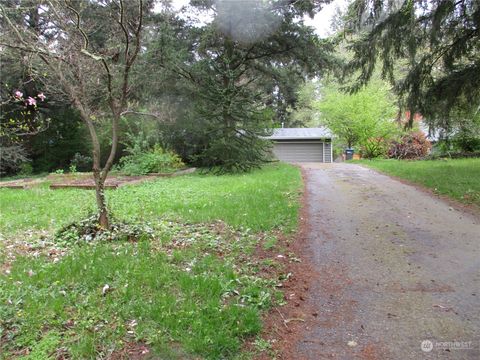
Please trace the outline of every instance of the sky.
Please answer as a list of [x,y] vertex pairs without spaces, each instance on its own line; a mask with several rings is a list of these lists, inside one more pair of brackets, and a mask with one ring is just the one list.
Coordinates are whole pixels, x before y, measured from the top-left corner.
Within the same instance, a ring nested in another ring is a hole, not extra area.
[[345,10],[349,2],[348,0],[335,0],[327,5],[312,19],[308,17],[305,18],[305,24],[314,28],[317,35],[321,37],[327,37],[329,34],[330,24],[331,20],[335,13],[336,8],[338,7],[342,10]]
[[[336,6],[343,10],[345,9],[349,1],[350,0],[334,0],[333,2],[325,6],[313,19],[306,17],[304,18],[305,24],[314,28],[317,35],[321,37],[327,37],[329,34],[330,22],[335,13]],[[172,0],[172,6],[174,11],[178,11],[184,6],[188,5],[190,0]],[[208,21],[208,16],[204,19],[200,19],[200,21]]]

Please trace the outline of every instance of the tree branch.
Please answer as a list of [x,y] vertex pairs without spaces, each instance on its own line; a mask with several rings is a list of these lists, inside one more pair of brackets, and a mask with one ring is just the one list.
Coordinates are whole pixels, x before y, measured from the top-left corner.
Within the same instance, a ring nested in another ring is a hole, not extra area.
[[41,54],[45,56],[52,57],[62,61],[66,61],[65,60],[58,56],[54,55],[50,53],[37,48],[33,48],[21,46],[0,42],[0,46],[4,46],[10,48],[19,50],[35,54]]
[[[136,40],[135,48],[131,57],[128,57],[128,53],[126,52],[127,57],[123,71],[123,78],[121,90],[119,107],[117,107],[113,98],[110,92],[110,105],[113,117],[112,122],[112,143],[109,156],[102,170],[100,179],[104,182],[113,164],[115,157],[118,144],[119,121],[122,110],[126,108],[127,104],[127,98],[129,90],[128,87],[130,70],[140,50],[141,44],[141,34],[143,15],[143,0],[138,0],[139,5],[138,8],[138,25],[135,32],[135,42]],[[123,12],[123,2],[121,1],[121,7],[120,11]],[[130,43],[128,38],[127,41],[126,47]],[[104,59],[104,66],[108,66],[107,65]],[[120,16],[123,20],[123,15]],[[125,35],[128,37],[128,33]]]
[[121,111],[120,116],[123,116],[131,114],[139,115],[143,116],[152,117],[156,119],[161,119],[161,116],[157,114],[153,113],[149,113],[137,111],[130,110],[126,110],[122,112]]
[[126,45],[125,44],[124,58],[126,64],[128,60],[129,48],[129,35],[124,23],[124,7],[123,0],[120,0],[120,6],[119,4],[120,12],[120,19],[118,22],[124,34]]
[[84,30],[80,27],[80,22],[81,18],[79,12],[77,11],[72,7],[68,4],[67,0],[65,0],[65,3],[66,7],[74,13],[76,17],[76,27],[77,29],[81,34],[84,40],[83,50],[84,48],[85,52],[88,48],[89,42],[88,37]]

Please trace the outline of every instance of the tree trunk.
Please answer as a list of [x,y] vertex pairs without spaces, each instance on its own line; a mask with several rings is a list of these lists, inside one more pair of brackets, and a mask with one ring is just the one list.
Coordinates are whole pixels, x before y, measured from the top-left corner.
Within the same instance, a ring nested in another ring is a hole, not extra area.
[[104,187],[105,181],[100,175],[100,173],[97,169],[93,174],[94,178],[96,194],[96,199],[98,211],[98,218],[99,226],[103,229],[108,229],[110,225],[109,222],[108,212],[106,204],[105,193],[105,189]]
[[[106,205],[104,184],[110,171],[114,161],[118,144],[118,127],[120,116],[117,110],[112,105],[112,112],[114,115],[112,123],[112,141],[110,153],[106,163],[102,170],[94,171],[94,175],[96,190],[96,197],[97,205],[99,213],[99,226],[103,229],[108,229],[110,226],[108,214],[108,210]],[[98,156],[98,167],[100,164],[100,156]]]
[[222,99],[223,107],[222,111],[223,127],[223,135],[225,139],[230,139],[230,138],[235,130],[235,126],[234,121],[231,114],[231,106],[234,94],[231,89],[233,80],[231,76],[232,76],[231,67],[233,59],[234,44],[232,40],[229,36],[226,36],[224,40],[225,56],[225,66],[223,76],[223,88],[224,98]]
[[[109,169],[104,170],[102,175],[100,160],[101,159],[100,152],[100,145],[95,128],[88,114],[80,101],[74,98],[74,104],[80,112],[81,117],[87,126],[92,142],[93,168],[92,168],[96,194],[96,200],[98,212],[98,220],[99,226],[103,229],[108,229],[110,225],[106,203],[104,186]],[[113,149],[116,150],[116,142],[114,141]],[[119,141],[115,138],[115,140]]]

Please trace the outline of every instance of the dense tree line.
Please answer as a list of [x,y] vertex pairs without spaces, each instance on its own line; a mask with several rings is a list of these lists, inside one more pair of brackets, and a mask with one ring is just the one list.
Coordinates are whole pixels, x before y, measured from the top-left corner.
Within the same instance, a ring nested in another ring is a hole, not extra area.
[[[92,166],[98,190],[99,208],[105,207],[102,190],[106,176],[125,150],[147,151],[156,145],[177,152],[185,162],[223,172],[246,171],[269,159],[269,143],[263,139],[270,129],[280,126],[303,126],[315,123],[313,116],[335,117],[332,107],[315,113],[306,111],[307,79],[321,79],[323,84],[334,83],[329,98],[347,90],[364,94],[366,84],[377,74],[392,85],[400,114],[412,114],[406,126],[412,126],[414,114],[421,113],[432,129],[444,131],[446,139],[452,134],[464,150],[478,148],[480,57],[479,41],[480,5],[472,0],[430,2],[425,0],[385,1],[354,0],[345,14],[336,14],[332,38],[321,39],[303,22],[306,16],[314,17],[330,0],[239,1],[219,0],[193,0],[178,12],[172,11],[171,2],[107,0],[85,2],[73,1],[9,0],[0,4],[1,112],[2,175],[22,170],[49,171],[71,165]],[[377,119],[365,119],[375,128]]]
[[[133,111],[124,122],[141,121],[151,123],[142,127],[156,133],[151,139],[177,151],[187,161],[200,166],[214,167],[226,171],[246,170],[261,163],[268,152],[268,143],[259,138],[273,127],[292,123],[291,111],[296,107],[298,90],[307,78],[317,76],[333,64],[333,44],[327,40],[320,40],[302,20],[305,15],[313,16],[327,1],[276,1],[266,2],[250,1],[248,6],[243,2],[201,0],[191,2],[190,6],[177,13],[172,12],[167,3],[153,11],[152,2],[144,2],[142,49],[137,55],[136,64],[129,69],[128,100],[120,113],[133,105],[138,110],[155,115],[141,120]],[[20,29],[49,41],[57,39],[62,30],[58,17],[76,22],[77,12],[80,16],[79,29],[71,28],[71,35],[80,42],[89,40],[83,55],[88,52],[97,57],[96,66],[105,60],[114,71],[122,64],[122,46],[113,46],[113,40],[122,36],[122,28],[118,27],[116,13],[118,5],[124,4],[124,14],[136,12],[131,2],[102,1],[85,4],[72,2],[9,1],[2,8],[2,27],[5,31],[2,42],[2,68],[18,78],[3,79],[6,96],[15,89],[25,90],[22,74],[28,73],[32,83],[48,95],[48,101],[35,111],[50,119],[48,130],[35,136],[26,136],[17,142],[29,153],[36,171],[65,167],[76,152],[89,156],[89,147],[94,145],[86,132],[76,126],[62,126],[61,123],[78,124],[83,116],[68,94],[51,86],[52,71],[42,71],[45,67],[41,59],[35,59],[29,49],[12,47],[16,34],[9,27],[7,19]],[[98,84],[88,83],[84,86],[97,90],[77,94],[76,98],[89,103],[96,114],[93,124],[99,130],[98,139],[100,148],[108,148],[109,136],[100,136],[111,130],[111,122],[105,110],[111,107],[106,100]],[[195,13],[203,13],[209,20],[203,25],[186,18]],[[119,134],[135,128],[129,125],[123,127],[120,117],[113,123]],[[22,69],[14,68],[18,58],[26,58]],[[117,161],[123,145],[120,141],[113,159]],[[76,76],[79,82],[89,78],[76,72],[69,80]],[[105,79],[97,76],[92,79],[106,85]],[[98,151],[102,161],[106,162],[105,151]],[[87,59],[79,55],[77,65],[81,65]],[[57,68],[68,76],[68,67]],[[62,143],[71,145],[61,151]],[[80,30],[83,26],[86,37]],[[91,70],[102,72],[101,68]]]

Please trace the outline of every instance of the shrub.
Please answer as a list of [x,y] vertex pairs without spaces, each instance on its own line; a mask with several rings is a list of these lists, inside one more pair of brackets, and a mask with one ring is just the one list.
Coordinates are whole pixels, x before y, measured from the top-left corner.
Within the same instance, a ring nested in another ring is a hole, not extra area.
[[472,152],[479,151],[480,149],[480,137],[475,137],[464,131],[460,132],[453,137],[452,142],[454,146],[454,148],[458,149],[460,152]]
[[388,148],[388,142],[384,138],[380,137],[372,137],[365,141],[361,145],[361,151],[362,157],[371,159],[374,158],[383,157],[387,154]]
[[77,171],[91,171],[93,162],[91,157],[83,155],[77,152],[78,153],[75,153],[71,161],[70,162],[70,168],[71,170],[73,166]]
[[212,108],[217,108],[219,104],[213,104],[205,108],[203,105],[198,107],[199,114],[195,116],[187,116],[178,123],[172,125],[167,123],[162,134],[162,141],[182,156],[184,160],[195,166],[204,168],[218,174],[245,172],[259,167],[269,160],[271,142],[261,138],[270,134],[268,130],[271,126],[273,114],[270,109],[258,110],[244,114],[245,108],[238,109],[239,113],[235,114],[233,123],[226,123],[222,118],[222,112],[212,112]]
[[18,175],[25,176],[29,176],[33,174],[33,167],[30,162],[23,162],[19,167]]
[[474,101],[463,107],[460,107],[454,112],[455,126],[452,132],[452,144],[455,151],[462,152],[471,152],[480,151],[480,113],[478,107],[478,102]]
[[185,166],[180,157],[176,154],[170,151],[166,151],[159,146],[155,146],[152,150],[133,154],[123,157],[120,161],[120,171],[127,175],[144,175],[150,173],[167,173],[172,172]]
[[260,168],[262,164],[269,160],[271,142],[261,138],[255,133],[231,133],[229,134],[220,134],[216,137],[212,137],[208,143],[208,145],[200,155],[191,157],[193,161],[200,166],[207,168],[217,174],[232,173],[247,172],[255,168]]
[[400,141],[393,141],[388,152],[388,156],[391,158],[402,159],[415,159],[419,158],[424,157],[428,154],[431,148],[431,144],[429,140],[425,136],[422,132],[418,131],[406,134],[401,137]]
[[25,149],[22,145],[13,144],[6,146],[2,145],[0,155],[0,174],[3,175],[14,174],[21,170],[22,164],[27,164],[29,160],[27,153]]

